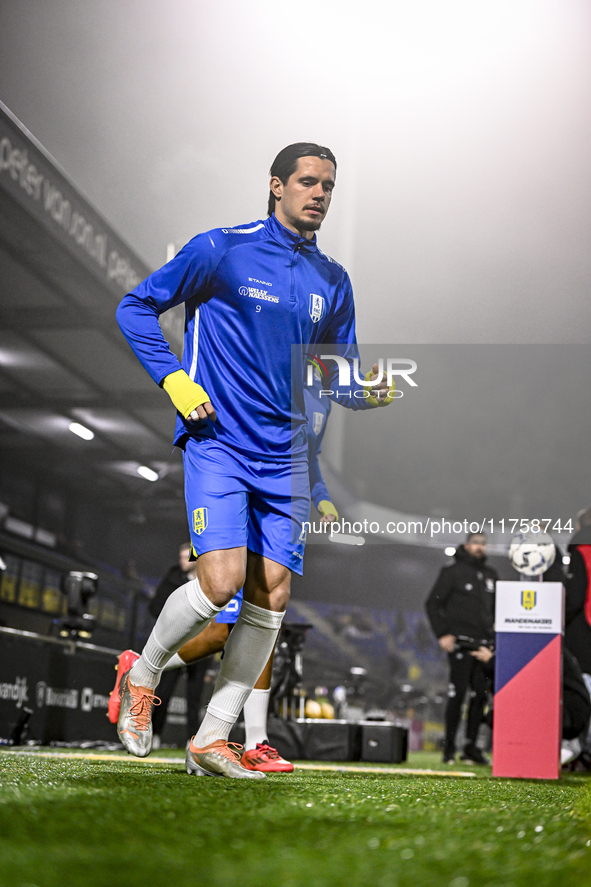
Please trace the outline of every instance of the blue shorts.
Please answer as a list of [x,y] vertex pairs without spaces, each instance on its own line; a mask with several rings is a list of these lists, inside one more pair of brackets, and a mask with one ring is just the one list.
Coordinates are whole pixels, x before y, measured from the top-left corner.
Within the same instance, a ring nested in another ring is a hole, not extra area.
[[197,440],[189,438],[184,451],[185,497],[192,545],[197,556],[207,552],[245,546],[252,552],[274,561],[301,575],[305,542],[303,523],[309,519],[310,501],[307,459],[279,463],[254,461],[213,440]]
[[240,612],[243,596],[243,589],[239,589],[241,590],[235,595],[221,612],[217,614],[214,621],[217,623],[234,624],[237,620]]

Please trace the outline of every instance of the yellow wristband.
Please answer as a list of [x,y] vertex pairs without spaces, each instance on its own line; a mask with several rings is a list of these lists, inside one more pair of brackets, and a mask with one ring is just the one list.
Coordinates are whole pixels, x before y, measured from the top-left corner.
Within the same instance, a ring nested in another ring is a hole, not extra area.
[[210,401],[210,397],[198,383],[192,381],[183,369],[181,369],[166,376],[162,383],[162,386],[169,396],[176,409],[182,414],[185,419],[189,418],[192,412],[198,406],[206,402]]
[[[370,396],[365,398],[366,402],[373,406],[383,407],[391,403],[395,398],[394,394],[395,388],[395,382],[392,380],[390,388],[385,398],[378,400],[378,398],[370,393]],[[373,370],[369,370],[364,377],[365,381],[367,382],[371,380],[371,376],[374,375]],[[364,389],[371,392],[372,388],[372,384],[364,384]]]
[[339,519],[338,511],[332,503],[328,500],[323,500],[318,503],[317,509],[323,516],[329,514],[334,514],[337,520]]

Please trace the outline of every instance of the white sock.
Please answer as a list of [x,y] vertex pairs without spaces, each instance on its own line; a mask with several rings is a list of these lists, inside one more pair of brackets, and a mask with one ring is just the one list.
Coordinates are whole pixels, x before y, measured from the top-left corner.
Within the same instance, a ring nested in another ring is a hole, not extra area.
[[161,671],[170,658],[188,640],[201,632],[215,615],[223,609],[214,606],[201,589],[198,580],[194,579],[174,591],[167,600],[139,658],[134,664],[130,672],[130,680],[134,685],[155,689],[159,682]]
[[163,671],[179,668],[187,664],[181,658],[178,653],[174,653],[168,661],[164,666],[162,670]]
[[245,750],[255,749],[257,744],[263,744],[267,739],[267,719],[269,702],[271,689],[253,689],[250,695],[244,705],[244,718],[246,734],[245,743]]
[[216,686],[202,723],[194,739],[194,745],[201,748],[218,739],[227,739],[234,724],[273,650],[284,614],[266,610],[243,600],[240,614],[227,642]]

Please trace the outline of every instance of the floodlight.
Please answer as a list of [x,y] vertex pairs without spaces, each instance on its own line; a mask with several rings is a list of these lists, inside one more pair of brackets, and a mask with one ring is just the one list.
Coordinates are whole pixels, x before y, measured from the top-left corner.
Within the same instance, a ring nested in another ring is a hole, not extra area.
[[151,482],[156,482],[159,478],[159,474],[146,466],[141,465],[137,469],[137,474],[147,480]]
[[93,439],[95,435],[93,431],[88,428],[77,422],[72,422],[69,426],[69,430],[76,435],[81,438],[89,441]]

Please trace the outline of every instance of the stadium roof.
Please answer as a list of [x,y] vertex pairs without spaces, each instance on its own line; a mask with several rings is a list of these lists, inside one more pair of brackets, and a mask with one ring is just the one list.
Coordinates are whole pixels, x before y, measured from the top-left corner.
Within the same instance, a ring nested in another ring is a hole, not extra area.
[[[108,507],[140,513],[145,508],[184,516],[180,460],[170,452],[174,410],[136,360],[116,326],[115,309],[121,297],[151,271],[83,196],[56,162],[0,102],[0,446],[6,463],[21,465],[85,496],[101,499]],[[183,317],[172,311],[163,320],[163,329],[176,352],[182,345]],[[158,483],[150,483],[136,474],[139,465],[149,466],[159,474]],[[93,431],[93,440],[83,440],[68,429],[74,421]]]

